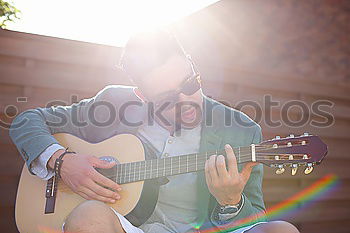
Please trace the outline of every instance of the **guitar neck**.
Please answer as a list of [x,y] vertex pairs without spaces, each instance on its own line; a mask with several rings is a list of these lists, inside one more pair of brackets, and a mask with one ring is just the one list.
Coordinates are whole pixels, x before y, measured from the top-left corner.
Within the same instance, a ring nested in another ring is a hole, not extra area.
[[[135,162],[129,163],[125,163],[116,165],[115,174],[112,178],[114,180],[119,184],[131,183],[134,182],[157,178],[199,171],[204,170],[206,160],[212,155],[216,154],[217,155],[221,154],[225,156],[225,151],[216,151],[214,152],[200,153],[175,156],[158,159],[154,159]],[[238,163],[242,163],[252,161],[254,161],[254,144],[253,146],[243,147],[239,147],[233,148]]]

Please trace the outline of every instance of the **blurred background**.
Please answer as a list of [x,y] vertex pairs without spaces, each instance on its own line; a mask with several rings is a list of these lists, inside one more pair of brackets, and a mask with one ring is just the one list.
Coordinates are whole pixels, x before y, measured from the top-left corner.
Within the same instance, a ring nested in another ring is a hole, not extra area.
[[[22,13],[21,19],[10,22],[0,30],[0,149],[1,153],[0,174],[1,187],[0,196],[0,228],[2,232],[18,232],[13,218],[17,186],[23,162],[9,137],[7,127],[17,114],[27,109],[46,106],[49,101],[59,100],[68,104],[94,95],[107,84],[130,84],[116,67],[123,45],[131,33],[149,26],[167,26],[176,34],[201,71],[205,94],[247,113],[262,126],[265,140],[279,135],[283,137],[291,134],[298,135],[306,132],[320,136],[328,145],[329,153],[321,165],[317,166],[311,174],[306,176],[300,169],[296,176],[291,176],[289,168],[283,175],[276,175],[274,169],[265,167],[263,188],[266,207],[272,207],[303,190],[324,176],[329,174],[337,176],[338,183],[329,190],[308,201],[299,200],[292,210],[283,211],[272,219],[282,219],[292,222],[302,232],[349,232],[350,210],[350,159],[348,146],[350,141],[350,1],[346,0],[248,0],[223,0],[219,1],[170,1],[166,4],[154,5],[133,1],[129,5],[112,9],[101,3],[87,1],[81,6],[59,4],[55,1],[46,1],[47,6],[58,11],[53,19],[45,8],[40,8],[36,14],[26,13],[27,7],[38,8],[39,1],[13,3]],[[328,113],[327,118],[313,111],[307,112],[297,106],[286,108],[281,106],[291,100],[300,100],[310,108],[317,101],[327,101],[332,104],[321,109]],[[266,119],[280,120],[285,116],[293,123],[307,119],[303,125],[283,124],[273,127],[266,123]],[[267,94],[280,105],[269,109],[264,105],[264,98]],[[241,107],[241,101],[252,100],[259,104],[261,111],[254,106]],[[107,19],[94,24],[98,18],[92,10],[106,14]],[[326,126],[318,127],[312,126],[311,121],[324,122]],[[114,21],[113,15],[124,12],[121,19]],[[146,20],[148,24],[139,24]],[[157,16],[150,19],[149,15]],[[178,12],[172,15],[168,12]]]

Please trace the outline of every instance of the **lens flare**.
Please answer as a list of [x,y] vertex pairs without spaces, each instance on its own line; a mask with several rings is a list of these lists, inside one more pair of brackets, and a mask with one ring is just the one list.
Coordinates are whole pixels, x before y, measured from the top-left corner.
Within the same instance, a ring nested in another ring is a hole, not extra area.
[[[300,203],[310,204],[318,199],[327,195],[331,192],[335,191],[339,184],[339,180],[337,176],[333,174],[329,174],[324,176],[308,187],[289,198],[284,201],[277,204],[267,209],[265,213],[261,213],[257,216],[252,216],[238,220],[224,226],[220,227],[220,231],[218,228],[212,228],[199,231],[202,233],[227,232],[230,232],[242,227],[246,226],[262,221],[266,221],[265,218],[270,219],[283,216],[283,215],[290,214],[294,211],[300,211]],[[198,232],[199,225],[198,227],[197,225],[192,227],[197,230],[193,232]],[[309,205],[303,205],[303,209]]]

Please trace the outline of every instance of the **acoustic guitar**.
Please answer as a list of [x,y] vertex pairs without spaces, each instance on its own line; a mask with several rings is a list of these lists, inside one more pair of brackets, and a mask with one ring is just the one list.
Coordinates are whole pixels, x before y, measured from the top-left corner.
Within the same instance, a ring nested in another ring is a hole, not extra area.
[[[200,154],[191,154],[146,160],[142,142],[135,136],[128,134],[117,135],[99,143],[92,144],[70,134],[61,133],[53,135],[62,146],[68,147],[73,151],[84,154],[91,154],[108,161],[116,161],[117,165],[110,169],[97,169],[100,173],[122,185],[123,190],[119,193],[123,197],[114,204],[108,204],[130,221],[133,225],[138,226],[145,222],[152,213],[158,198],[158,192],[162,179],[170,176],[204,170],[205,161],[213,154],[221,154],[225,155],[225,151],[217,151]],[[78,205],[85,200],[80,196],[69,189],[61,180],[54,177],[47,182],[29,173],[25,165],[22,171],[17,194],[15,215],[17,226],[20,232],[33,233],[39,232],[40,227],[48,228],[59,231],[66,216]],[[309,174],[315,165],[320,163],[327,153],[327,146],[316,136],[306,134],[298,137],[291,136],[284,138],[277,137],[259,144],[233,148],[239,164],[251,161],[262,163],[270,167],[277,168],[276,173],[281,175],[287,166],[292,168],[292,176],[296,174],[298,167],[305,166],[305,174]]]

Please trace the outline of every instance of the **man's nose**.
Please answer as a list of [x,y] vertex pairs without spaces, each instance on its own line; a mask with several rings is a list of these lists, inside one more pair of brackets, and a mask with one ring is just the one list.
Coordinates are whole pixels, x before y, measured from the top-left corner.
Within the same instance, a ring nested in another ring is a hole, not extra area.
[[180,93],[179,96],[178,100],[179,98],[179,102],[188,101],[190,101],[190,96],[186,95],[182,93]]

